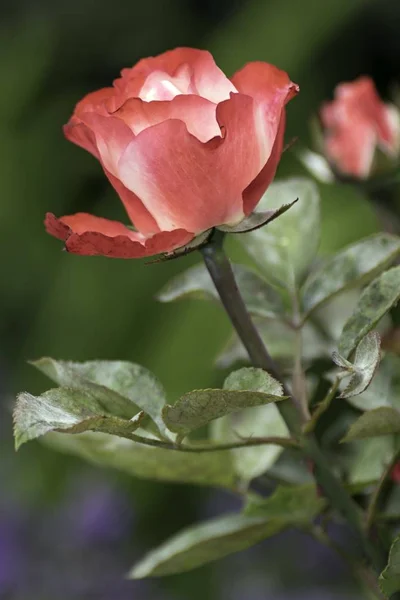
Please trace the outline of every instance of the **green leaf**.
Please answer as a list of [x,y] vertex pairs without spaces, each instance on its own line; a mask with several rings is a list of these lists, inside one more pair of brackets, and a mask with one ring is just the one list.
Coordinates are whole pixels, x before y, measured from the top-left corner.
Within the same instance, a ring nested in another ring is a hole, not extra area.
[[382,592],[389,597],[400,590],[400,535],[393,542],[389,554],[388,563],[386,567],[379,577],[379,582]]
[[376,332],[370,332],[361,340],[357,347],[353,364],[350,363],[340,355],[336,356],[336,364],[341,362],[340,366],[346,370],[351,372],[351,377],[349,383],[340,395],[341,398],[346,398],[358,395],[365,391],[370,384],[373,378],[380,361],[380,335]]
[[361,485],[365,486],[370,485],[378,481],[388,464],[392,458],[394,451],[394,436],[390,435],[373,438],[363,439],[352,443],[352,451],[349,460],[349,470],[348,477],[349,483]]
[[256,230],[270,223],[274,220],[279,217],[292,207],[299,199],[295,199],[291,203],[283,205],[279,208],[263,212],[254,212],[247,216],[239,223],[233,226],[225,225],[218,226],[217,229],[223,232],[228,233],[240,234]]
[[333,298],[337,294],[350,288],[363,285],[385,270],[389,265],[400,253],[400,238],[386,233],[379,233],[356,242],[325,260],[310,274],[305,283],[302,292],[303,309],[309,314],[314,309]]
[[97,400],[108,413],[124,418],[130,418],[135,414],[142,410],[151,417],[161,434],[165,437],[169,436],[161,416],[161,412],[165,402],[165,393],[161,384],[151,372],[139,365],[125,361],[91,361],[81,362],[59,361],[45,357],[31,363],[50,378],[61,386],[79,390],[84,390],[95,396]]
[[[250,313],[267,318],[276,318],[276,315],[283,312],[283,305],[280,295],[256,273],[245,266],[236,264],[233,268],[237,284]],[[187,298],[213,300],[219,303],[220,299],[206,267],[201,264],[190,268],[172,279],[160,292],[157,297],[160,302],[169,302]]]
[[[263,319],[255,320],[258,331],[268,348],[271,355],[275,360],[292,362],[295,348],[295,331],[283,322]],[[306,361],[310,361],[316,358],[326,357],[330,356],[330,346],[311,323],[307,322],[302,329],[304,354],[302,358]],[[217,358],[217,365],[222,368],[228,368],[238,362],[249,362],[248,354],[237,335],[233,334]]]
[[280,485],[269,498],[262,498],[258,496],[251,496],[245,508],[245,514],[249,516],[258,517],[265,517],[270,520],[275,518],[284,520],[291,525],[300,525],[309,523],[319,514],[326,504],[326,500],[319,496],[315,484],[306,484],[301,486],[291,485]]
[[[282,437],[289,437],[289,432],[279,412],[274,404],[270,404],[243,410],[238,413],[228,415],[213,422],[211,429],[212,440],[216,443],[231,443],[243,438],[277,436]],[[244,484],[266,472],[276,461],[282,452],[282,447],[275,445],[264,445],[252,447],[235,449],[230,450],[233,458],[235,472]]]
[[265,518],[250,517],[239,514],[233,514],[190,527],[177,534],[168,540],[157,549],[152,551],[136,564],[127,577],[138,579],[168,575],[187,571],[245,549],[281,531],[285,526],[283,522],[277,521],[266,522]]
[[230,374],[224,384],[224,389],[195,390],[184,395],[172,406],[167,404],[163,410],[164,421],[169,429],[181,436],[185,436],[191,431],[203,426],[214,420],[231,413],[250,407],[254,407],[282,400],[283,396],[282,385],[261,369],[245,368]]
[[[221,451],[196,453],[162,449],[149,446],[114,436],[97,433],[85,433],[77,435],[50,433],[43,438],[44,442],[56,450],[80,456],[103,467],[115,468],[136,477],[159,481],[172,482],[221,487],[232,489],[236,488],[236,475],[234,470],[232,457],[229,451]],[[137,433],[144,436],[145,432],[138,429]]]
[[382,317],[389,311],[392,306],[396,304],[400,296],[400,265],[390,269],[371,282],[363,292],[353,313],[344,326],[339,343],[339,352],[347,359],[353,350],[364,336],[373,329]]
[[371,410],[365,413],[356,420],[350,428],[347,434],[342,441],[344,442],[348,442],[359,439],[374,437],[398,433],[400,433],[400,412],[391,407],[382,407]]
[[374,377],[369,387],[359,396],[349,398],[348,401],[359,410],[366,411],[385,406],[396,408],[400,411],[400,358],[387,352],[382,360]]
[[280,486],[268,499],[254,500],[246,509],[249,514],[230,515],[188,528],[169,539],[161,546],[144,557],[132,570],[129,576],[138,579],[151,576],[161,576],[186,571],[247,548],[291,526],[308,524],[322,509],[325,502],[317,497],[314,486]]
[[39,396],[34,396],[26,392],[18,395],[14,415],[14,429],[15,443],[17,450],[23,443],[41,436],[51,431],[60,430],[71,433],[81,433],[85,431],[99,431],[125,437],[129,437],[139,426],[143,413],[139,413],[133,420],[125,420],[108,415],[104,411],[102,406],[93,395],[86,391],[63,388],[50,390]]
[[316,253],[319,244],[320,228],[320,216],[319,195],[317,186],[311,179],[299,178],[274,183],[269,187],[258,206],[259,210],[267,210],[272,206],[278,206],[292,202],[296,198],[300,199],[291,209],[264,228],[242,235],[238,238],[263,272],[266,278],[273,283],[292,289],[295,283],[301,281]]

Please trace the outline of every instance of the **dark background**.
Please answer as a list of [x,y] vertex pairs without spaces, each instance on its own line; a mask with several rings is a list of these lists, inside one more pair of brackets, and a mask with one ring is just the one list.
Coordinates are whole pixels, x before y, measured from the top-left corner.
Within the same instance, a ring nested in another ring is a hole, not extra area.
[[[180,45],[208,48],[228,76],[250,60],[265,60],[285,69],[301,87],[301,94],[289,107],[287,139],[298,135],[302,143],[307,144],[309,119],[338,82],[364,74],[372,74],[384,98],[400,83],[400,4],[398,0],[120,0],[18,1],[0,6],[0,267],[0,361],[2,398],[0,408],[0,598],[10,600],[78,600],[173,599],[264,600],[345,598],[350,579],[330,553],[290,533],[250,551],[190,573],[144,583],[124,581],[123,576],[136,558],[182,526],[234,508],[234,500],[224,494],[204,489],[139,481],[56,453],[34,442],[14,455],[10,412],[16,392],[26,389],[36,394],[49,384],[25,362],[42,354],[65,359],[128,359],[148,366],[164,383],[172,400],[186,390],[220,384],[223,375],[213,367],[213,358],[230,333],[227,319],[216,307],[193,301],[161,306],[152,298],[164,281],[196,260],[191,257],[165,264],[148,266],[143,262],[72,256],[62,252],[60,243],[46,235],[42,222],[47,209],[61,216],[79,210],[124,220],[123,209],[93,157],[64,140],[61,129],[83,93],[109,85],[122,67],[130,66],[140,58]],[[324,236],[322,249],[325,253],[375,229],[377,220],[362,199],[351,205],[337,197],[323,201]],[[291,153],[284,154],[279,175],[302,172]]]

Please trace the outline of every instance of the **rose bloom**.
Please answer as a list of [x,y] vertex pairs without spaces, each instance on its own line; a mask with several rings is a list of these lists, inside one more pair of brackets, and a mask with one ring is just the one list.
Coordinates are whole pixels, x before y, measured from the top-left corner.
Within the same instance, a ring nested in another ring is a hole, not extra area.
[[49,212],[46,217],[46,228],[49,233],[64,241],[67,251],[78,254],[131,258],[170,252],[189,243],[194,237],[216,226],[237,224],[253,211],[274,176],[282,153],[285,124],[285,105],[298,91],[298,86],[291,82],[287,74],[274,66],[263,62],[249,63],[229,80],[218,67],[209,52],[187,48],[179,48],[154,57],[143,59],[131,68],[124,69],[112,86],[89,94],[80,101],[64,130],[68,139],[92,153],[100,162],[106,175],[119,196],[134,227],[84,213],[57,218]]
[[368,77],[361,77],[352,82],[339,84],[336,88],[334,101],[324,104],[320,114],[323,127],[326,128],[324,138],[325,153],[328,159],[339,172],[358,178],[365,178],[370,174],[375,153],[377,147],[390,156],[395,157],[399,151],[400,131],[400,114],[393,105],[386,104],[379,98],[373,81]]

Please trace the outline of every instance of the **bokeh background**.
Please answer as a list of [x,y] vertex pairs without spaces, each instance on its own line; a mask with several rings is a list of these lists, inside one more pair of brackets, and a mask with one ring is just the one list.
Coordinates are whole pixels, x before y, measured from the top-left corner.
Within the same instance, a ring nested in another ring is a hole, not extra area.
[[[299,136],[302,144],[308,143],[310,118],[323,100],[331,96],[335,83],[364,73],[372,75],[385,98],[400,81],[400,3],[396,0],[118,0],[112,3],[105,0],[18,0],[1,4],[0,45],[0,376],[0,599],[5,600],[179,600],[207,598],[211,600],[325,600],[355,598],[348,574],[331,554],[304,537],[287,534],[244,553],[187,574],[144,583],[124,581],[124,575],[136,558],[184,525],[235,508],[235,501],[226,494],[205,489],[140,481],[118,473],[100,470],[79,460],[56,453],[35,442],[13,453],[11,409],[16,392],[24,389],[37,393],[49,383],[25,361],[42,355],[79,360],[94,358],[133,360],[153,370],[164,383],[172,400],[189,389],[220,384],[224,375],[213,366],[213,359],[229,334],[229,323],[217,307],[193,301],[158,306],[153,296],[166,280],[195,261],[192,256],[165,264],[147,265],[142,261],[120,261],[103,258],[75,257],[62,252],[60,243],[45,234],[42,222],[47,209],[60,215],[80,210],[123,219],[123,210],[93,157],[64,140],[61,129],[79,98],[88,91],[108,85],[122,67],[175,46],[186,45],[209,49],[228,75],[250,60],[265,60],[279,65],[301,86],[301,95],[290,105],[287,137]],[[361,197],[348,198],[324,194],[322,252],[328,252],[378,228],[375,216]],[[286,152],[278,175],[303,172],[292,153]]]

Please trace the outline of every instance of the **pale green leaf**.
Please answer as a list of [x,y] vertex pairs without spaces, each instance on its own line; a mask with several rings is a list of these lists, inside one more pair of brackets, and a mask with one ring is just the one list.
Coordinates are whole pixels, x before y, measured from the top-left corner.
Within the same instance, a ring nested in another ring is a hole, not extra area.
[[[376,332],[370,332],[361,340],[357,347],[355,354],[354,362],[351,366],[351,377],[349,382],[346,387],[340,395],[343,399],[358,395],[365,391],[370,384],[373,378],[380,361],[380,335]],[[349,370],[348,361],[341,356],[345,370]]]
[[283,391],[282,384],[275,379],[265,371],[263,369],[251,367],[244,367],[229,374],[225,380],[223,388],[227,390],[238,391],[250,391],[259,392],[276,397],[283,396]]
[[342,441],[345,442],[349,442],[354,440],[373,437],[400,433],[400,412],[391,407],[380,407],[366,412],[355,421]]
[[169,539],[161,546],[144,557],[131,571],[130,577],[138,579],[151,576],[161,576],[186,571],[247,548],[266,538],[270,537],[288,527],[310,523],[323,508],[325,501],[317,497],[315,486],[280,486],[270,498],[252,501],[247,508],[248,514],[230,515],[188,528]]
[[302,292],[303,309],[308,313],[345,290],[363,285],[385,270],[400,254],[400,238],[386,233],[379,233],[356,242],[325,260],[310,274],[305,283]]
[[[273,436],[282,437],[289,437],[289,432],[275,404],[270,404],[244,410],[240,412],[223,417],[213,422],[211,430],[212,439],[216,443],[232,443],[244,438]],[[243,483],[248,482],[266,472],[276,461],[282,452],[282,447],[274,445],[257,446],[230,450],[233,458],[235,471]]]
[[[139,478],[149,479],[159,481],[172,482],[221,487],[232,489],[236,487],[236,478],[231,454],[228,450],[222,451],[197,453],[163,449],[153,447],[114,436],[97,433],[87,433],[76,435],[50,433],[43,438],[44,442],[57,450],[82,457],[103,467],[114,468]],[[143,431],[139,430],[140,435],[145,435]]]
[[60,430],[71,433],[81,433],[85,431],[99,431],[125,437],[129,437],[139,426],[143,413],[139,413],[133,420],[126,420],[106,414],[102,406],[92,394],[87,391],[65,388],[57,388],[46,392],[39,396],[34,396],[26,392],[19,394],[14,412],[14,429],[15,443],[17,450],[23,443],[41,436],[51,431]]
[[[233,268],[235,279],[247,307],[251,314],[274,319],[278,313],[282,313],[283,307],[281,298],[277,291],[266,282],[256,273],[247,267],[236,264]],[[157,297],[162,302],[170,302],[186,298],[213,300],[219,303],[220,299],[206,267],[202,263],[192,267],[172,279],[160,292]]]
[[275,396],[261,392],[245,391],[235,391],[215,389],[208,389],[204,390],[195,390],[184,395],[173,405],[166,405],[163,410],[163,415],[165,423],[170,430],[182,436],[186,436],[191,431],[203,426],[214,420],[219,418],[227,414],[239,411],[247,407],[254,407],[282,400],[283,396]]
[[310,523],[321,511],[326,506],[326,500],[319,496],[315,484],[305,484],[300,486],[296,485],[280,485],[268,498],[262,498],[258,496],[251,496],[245,508],[245,515],[257,517],[264,517],[270,519],[281,519],[286,521],[292,525],[298,525]]
[[[227,415],[213,423],[212,432],[213,440],[222,443],[228,443],[236,441],[241,438],[262,437],[273,436],[288,437],[288,430],[276,407],[272,405],[264,405],[243,410],[234,414]],[[236,471],[242,481],[247,482],[263,473],[272,466],[282,452],[282,448],[274,444],[254,447],[235,449],[231,450]],[[268,394],[273,394],[277,397],[283,399],[281,384],[264,371],[256,368],[251,367],[240,369],[231,373],[224,382],[224,388],[232,390],[241,390],[245,389]]]
[[393,542],[389,554],[388,563],[386,567],[379,577],[379,584],[383,593],[389,597],[400,590],[400,535]]
[[318,248],[320,232],[320,205],[318,188],[311,179],[301,178],[295,178],[273,183],[268,189],[258,206],[261,211],[292,202],[295,198],[299,198],[298,202],[286,213],[265,227],[250,233],[244,234],[238,238],[263,272],[269,281],[291,289],[295,283],[301,281],[313,259]]
[[231,413],[250,407],[254,407],[282,400],[283,396],[282,386],[266,372],[260,369],[250,368],[245,368],[231,374],[224,383],[224,389],[195,390],[184,395],[173,405],[166,405],[163,410],[163,418],[168,428],[181,436],[186,436],[191,431],[203,426],[214,420]]
[[372,484],[378,481],[387,466],[393,455],[394,449],[394,435],[389,435],[373,438],[364,439],[353,442],[352,446],[352,450],[349,461],[348,476],[349,483],[353,484],[364,485],[363,486]]
[[161,414],[161,410],[165,403],[165,393],[161,384],[153,374],[142,366],[125,361],[96,361],[76,362],[56,360],[45,357],[31,363],[37,368],[61,386],[90,392],[98,401],[108,413],[124,418],[130,418],[142,409],[154,422],[162,435],[168,436]]
[[264,518],[250,517],[240,514],[232,514],[190,527],[178,533],[156,549],[150,552],[134,566],[128,576],[135,579],[162,576],[188,571],[202,565],[222,558],[230,554],[244,550],[266,538],[270,537],[284,529],[285,525],[283,521],[273,520],[269,522]]
[[396,408],[400,411],[400,358],[387,352],[379,366],[377,372],[368,388],[360,396],[348,398],[348,401],[359,410],[366,411],[384,406]]
[[400,296],[400,265],[390,269],[371,282],[363,292],[353,313],[344,326],[339,343],[339,352],[347,359],[359,342],[367,333],[373,329],[379,321],[397,302]]

